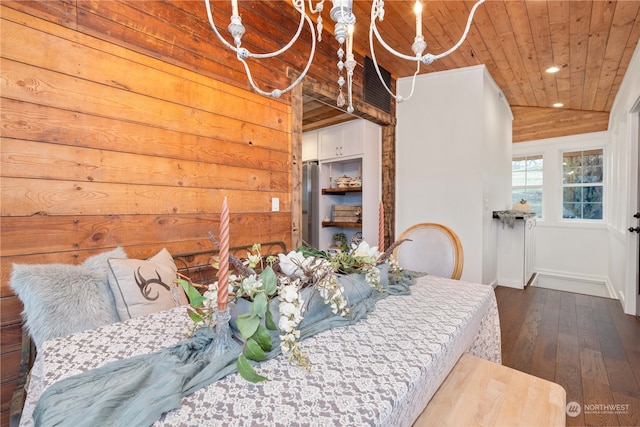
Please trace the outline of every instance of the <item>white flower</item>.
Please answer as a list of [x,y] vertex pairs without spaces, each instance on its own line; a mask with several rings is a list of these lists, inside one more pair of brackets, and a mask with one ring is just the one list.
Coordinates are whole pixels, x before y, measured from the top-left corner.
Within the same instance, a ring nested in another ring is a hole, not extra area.
[[296,286],[292,285],[286,285],[281,288],[280,293],[280,297],[281,301],[292,303],[298,300],[298,290]]
[[279,262],[279,266],[283,273],[289,276],[298,275],[298,276],[302,275],[302,270],[301,272],[300,267],[305,261],[305,257],[301,252],[291,251],[286,255],[282,254],[278,254]]
[[286,318],[296,317],[300,315],[300,310],[297,306],[292,303],[288,302],[281,302],[279,306],[279,313],[283,316],[288,317]]
[[257,290],[261,288],[263,284],[261,280],[254,274],[244,279],[243,280],[241,286],[242,293],[252,296]]
[[297,326],[295,321],[283,316],[279,318],[278,328],[282,331],[289,333],[294,331],[296,326]]
[[370,247],[366,241],[361,241],[357,247],[354,247],[352,254],[355,257],[360,257],[367,258],[365,257],[377,258],[378,254],[378,246]]
[[252,254],[248,252],[247,253],[247,259],[245,262],[246,265],[249,265],[250,268],[253,268],[257,266],[261,261],[261,255],[259,254]]

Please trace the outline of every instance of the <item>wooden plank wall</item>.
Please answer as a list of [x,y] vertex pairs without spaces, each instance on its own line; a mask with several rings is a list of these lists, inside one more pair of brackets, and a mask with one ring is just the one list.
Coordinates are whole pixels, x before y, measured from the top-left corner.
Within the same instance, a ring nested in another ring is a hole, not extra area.
[[[172,254],[212,248],[206,232],[217,231],[221,201],[227,195],[231,213],[231,245],[239,245],[262,241],[281,240],[292,247],[292,158],[298,148],[300,112],[293,112],[289,94],[275,100],[251,92],[241,65],[212,35],[202,1],[59,1],[3,1],[0,6],[1,52],[1,131],[0,270],[2,425],[8,425],[8,408],[18,371],[22,306],[8,286],[12,263],[79,263],[89,256],[122,245],[130,257],[147,258],[165,246]],[[289,31],[294,11],[280,2],[250,2],[243,21],[247,27],[246,46],[253,50],[277,48],[281,32]],[[287,68],[300,69],[310,45],[308,37],[279,61],[254,63],[251,68],[259,84],[285,87],[290,81]],[[335,88],[335,42],[320,43],[310,76]],[[227,22],[230,6],[225,2],[212,2],[216,14]],[[271,212],[271,197],[280,198],[280,212]],[[355,82],[357,99],[362,90],[359,76]],[[257,32],[252,22],[260,20],[261,32]]]

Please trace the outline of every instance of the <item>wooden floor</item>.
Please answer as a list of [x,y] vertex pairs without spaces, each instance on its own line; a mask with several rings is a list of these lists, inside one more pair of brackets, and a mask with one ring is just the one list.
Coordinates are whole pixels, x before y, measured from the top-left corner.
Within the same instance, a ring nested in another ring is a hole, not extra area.
[[504,365],[563,385],[567,393],[567,401],[580,403],[581,411],[577,417],[567,417],[567,426],[640,426],[640,321],[634,316],[625,315],[617,300],[533,287],[522,290],[498,286],[496,290],[502,333],[502,352]]

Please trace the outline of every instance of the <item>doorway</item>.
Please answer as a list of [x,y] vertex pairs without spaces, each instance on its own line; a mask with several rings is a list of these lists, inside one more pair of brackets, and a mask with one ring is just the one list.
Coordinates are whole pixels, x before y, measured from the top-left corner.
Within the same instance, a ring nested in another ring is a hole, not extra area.
[[[302,138],[304,118],[304,108],[305,102],[319,102],[330,107],[335,104],[335,95],[328,86],[307,75],[301,84],[295,87],[291,92],[292,100],[292,203],[291,211],[292,231],[292,247],[297,247],[302,244],[303,205],[302,196],[302,170]],[[365,119],[382,126],[382,150],[381,154],[382,174],[382,196],[384,207],[385,229],[385,247],[394,240],[395,205],[395,114],[389,114],[365,102],[356,94],[353,102],[355,110],[353,116]],[[331,107],[337,111],[333,120],[338,120],[342,114],[348,114],[337,107]],[[293,73],[289,78],[296,79]]]

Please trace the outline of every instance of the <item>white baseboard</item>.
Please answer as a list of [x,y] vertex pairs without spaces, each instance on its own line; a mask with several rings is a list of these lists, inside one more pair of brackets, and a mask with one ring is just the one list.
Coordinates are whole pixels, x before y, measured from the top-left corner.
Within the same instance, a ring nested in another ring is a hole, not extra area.
[[538,276],[544,278],[544,277],[564,279],[574,281],[578,281],[603,286],[609,298],[615,299],[619,299],[619,296],[613,287],[608,277],[604,276],[590,275],[551,270],[537,269]]
[[516,279],[502,278],[498,277],[497,282],[500,286],[510,287],[512,288],[523,289],[524,287],[521,281]]
[[609,278],[606,278],[604,282],[606,288],[608,293],[610,296],[610,298],[617,299],[619,299],[619,295],[618,294],[614,288]]

